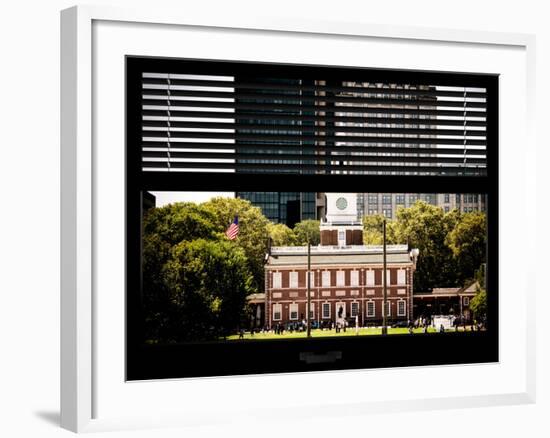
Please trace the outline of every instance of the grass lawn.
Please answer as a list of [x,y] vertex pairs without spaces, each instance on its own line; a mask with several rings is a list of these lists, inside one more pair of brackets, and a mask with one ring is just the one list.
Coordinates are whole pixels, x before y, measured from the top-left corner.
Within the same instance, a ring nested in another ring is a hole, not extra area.
[[[336,333],[336,330],[325,330],[315,329],[311,331],[312,338],[329,337],[352,336],[381,335],[381,328],[377,327],[373,328],[360,328],[357,334],[354,328],[349,328],[344,332]],[[256,333],[252,336],[250,332],[245,332],[244,336],[244,340],[264,340],[281,339],[302,338],[306,338],[306,332],[293,332],[285,331],[284,334],[275,334],[270,332],[266,333]],[[408,328],[388,328],[388,334],[408,334]],[[239,335],[235,334],[227,337],[227,340],[239,340]],[[413,333],[424,333],[422,328],[413,329]],[[437,333],[436,329],[429,327],[428,329],[428,333]],[[456,330],[452,329],[448,332],[453,332]],[[461,327],[458,331],[464,331]]]

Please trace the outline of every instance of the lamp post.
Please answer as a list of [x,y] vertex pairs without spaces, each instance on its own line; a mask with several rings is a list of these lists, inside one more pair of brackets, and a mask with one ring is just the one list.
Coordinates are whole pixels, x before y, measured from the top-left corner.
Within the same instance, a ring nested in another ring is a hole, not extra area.
[[383,280],[383,307],[382,311],[383,319],[382,334],[385,335],[387,334],[387,268],[386,245],[386,219],[384,219],[383,224],[383,272],[382,276]]
[[310,311],[311,307],[311,252],[311,245],[309,236],[308,235],[307,248],[307,261],[308,265],[307,272],[307,309],[306,313],[307,329],[307,338],[311,337],[311,315]]

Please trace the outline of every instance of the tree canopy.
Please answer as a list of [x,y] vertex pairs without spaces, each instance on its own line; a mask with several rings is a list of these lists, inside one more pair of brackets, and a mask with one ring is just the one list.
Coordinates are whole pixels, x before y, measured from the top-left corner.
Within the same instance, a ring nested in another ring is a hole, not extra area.
[[[414,277],[414,290],[425,291],[438,287],[462,286],[475,277],[475,273],[485,261],[486,243],[486,225],[485,214],[480,212],[468,213],[461,213],[456,209],[446,213],[441,208],[419,200],[411,207],[397,209],[396,220],[387,220],[387,244],[408,244],[412,248],[418,248],[420,252]],[[384,215],[371,215],[363,218],[363,242],[368,245],[381,245],[383,241],[383,227]]]
[[320,245],[320,222],[316,220],[303,220],[300,222],[296,223],[293,230],[296,237],[296,241],[297,245],[307,245],[309,239],[311,245]]
[[280,223],[276,224],[268,224],[268,232],[270,237],[272,241],[272,246],[294,246],[296,243],[296,236],[293,230],[284,224]]
[[[263,258],[267,244],[269,222],[262,214],[260,209],[241,199],[215,198],[202,204],[188,203],[176,203],[149,210],[144,218],[143,253],[143,294],[146,338],[164,342],[172,342],[216,338],[236,329],[245,312],[246,296],[251,293],[263,290]],[[224,233],[235,216],[239,216],[239,236],[230,242]]]

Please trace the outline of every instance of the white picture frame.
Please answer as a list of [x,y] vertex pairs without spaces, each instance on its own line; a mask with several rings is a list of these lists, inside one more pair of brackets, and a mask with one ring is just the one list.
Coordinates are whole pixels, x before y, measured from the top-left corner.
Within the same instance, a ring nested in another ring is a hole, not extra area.
[[[181,10],[163,11],[155,8],[140,10],[90,6],[77,6],[61,12],[61,358],[61,426],[75,432],[197,424],[207,421],[214,410],[222,420],[224,413],[214,404],[207,409],[205,400],[196,397],[192,413],[184,404],[168,411],[165,406],[147,407],[150,415],[145,418],[136,411],[111,408],[108,415],[102,415],[101,394],[109,390],[109,379],[102,376],[111,371],[116,374],[121,388],[130,388],[132,395],[153,391],[174,394],[184,385],[190,391],[209,393],[215,387],[222,395],[238,385],[243,388],[313,382],[321,378],[326,380],[330,403],[321,404],[318,400],[305,402],[294,416],[315,416],[373,412],[392,412],[412,409],[410,400],[422,400],[421,409],[433,409],[528,403],[535,401],[535,337],[534,276],[528,263],[515,268],[527,278],[517,299],[519,335],[509,342],[521,347],[517,354],[521,363],[511,371],[497,373],[507,367],[507,343],[499,342],[504,359],[492,371],[501,378],[508,376],[516,383],[514,387],[477,393],[416,395],[413,391],[388,398],[358,396],[346,403],[340,400],[331,382],[337,374],[341,380],[351,373],[356,386],[358,379],[369,379],[369,374],[361,371],[325,372],[306,377],[299,375],[258,376],[137,383],[120,382],[120,366],[113,371],[99,352],[104,347],[98,321],[104,324],[112,315],[102,314],[97,295],[103,271],[97,268],[104,262],[97,256],[104,248],[98,238],[100,218],[98,206],[103,202],[98,189],[98,170],[102,165],[97,153],[98,98],[96,91],[102,70],[94,63],[102,55],[101,30],[95,26],[105,23],[118,26],[131,25],[133,32],[142,27],[152,34],[182,28],[204,34],[234,31],[241,34],[249,33],[259,38],[265,33],[270,38],[303,38],[313,42],[316,38],[349,38],[350,45],[364,41],[416,45],[451,45],[469,50],[483,49],[521,53],[520,77],[525,79],[520,95],[525,115],[525,124],[519,127],[526,139],[519,175],[513,175],[519,188],[503,181],[509,156],[502,154],[501,191],[523,197],[527,203],[534,196],[536,148],[533,133],[535,40],[533,35],[379,25],[267,17],[221,17],[215,14],[190,15]],[[535,210],[530,209],[506,215],[506,221],[526,220],[535,227]],[[247,415],[261,418],[269,407],[247,409]],[[535,248],[531,238],[508,250]],[[501,305],[501,328],[510,310],[505,300]],[[438,367],[442,374],[473,366]],[[419,368],[397,370],[403,374],[426,372]],[[505,222],[501,228],[501,241],[509,228]],[[506,256],[503,256],[502,275],[506,275]],[[391,371],[379,370],[376,378],[383,376]],[[156,44],[152,37],[148,51]],[[392,379],[399,379],[399,374],[392,374]],[[500,330],[501,336],[506,336],[506,330]],[[506,138],[502,145],[506,153]],[[118,340],[124,333],[117,333]]]

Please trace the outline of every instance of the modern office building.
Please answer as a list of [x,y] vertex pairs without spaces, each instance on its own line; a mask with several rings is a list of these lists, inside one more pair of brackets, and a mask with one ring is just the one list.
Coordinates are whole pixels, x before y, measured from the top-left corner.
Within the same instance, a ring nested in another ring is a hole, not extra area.
[[252,204],[260,208],[265,216],[273,222],[285,224],[292,228],[296,223],[306,219],[318,219],[317,212],[318,208],[316,193],[292,192],[237,192],[236,197],[249,200]]
[[[314,153],[315,142],[303,139],[304,135],[314,135],[314,122],[305,120],[295,120],[291,121],[279,118],[283,113],[287,115],[300,115],[302,111],[282,110],[276,106],[282,104],[287,105],[300,104],[303,96],[307,96],[309,92],[283,88],[287,86],[310,85],[306,80],[278,78],[276,79],[264,78],[237,77],[236,82],[245,83],[269,83],[271,87],[281,86],[274,95],[274,89],[265,90],[254,95],[247,94],[245,90],[235,90],[243,96],[236,100],[240,105],[236,112],[236,121],[239,127],[237,131],[236,150],[239,156],[236,161],[237,165],[253,165],[261,162],[265,166],[255,172],[273,172],[264,164],[285,164],[289,173],[309,173],[303,166],[311,163],[299,156],[305,153]],[[319,219],[324,198],[318,198],[316,193],[292,192],[241,192],[236,193],[237,197],[248,200],[254,205],[260,207],[264,215],[275,223],[283,223],[292,228],[299,221],[309,219]],[[311,143],[311,149],[306,146]],[[264,94],[260,98],[256,96]],[[246,104],[252,104],[251,108]]]
[[395,219],[397,211],[400,207],[411,207],[417,200],[421,200],[435,206],[441,207],[447,213],[455,208],[464,213],[477,211],[486,212],[486,196],[482,194],[434,194],[386,193],[361,193],[357,195],[358,216],[361,217],[372,215],[383,215],[390,219]]

